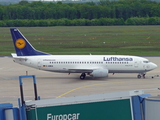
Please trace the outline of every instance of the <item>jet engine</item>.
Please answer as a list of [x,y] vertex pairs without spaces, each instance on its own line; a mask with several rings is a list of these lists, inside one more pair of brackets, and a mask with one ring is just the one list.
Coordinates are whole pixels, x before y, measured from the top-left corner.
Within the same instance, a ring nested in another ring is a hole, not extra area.
[[95,69],[97,70],[93,70],[92,74],[91,72],[90,75],[90,76],[97,77],[108,77],[108,69]]

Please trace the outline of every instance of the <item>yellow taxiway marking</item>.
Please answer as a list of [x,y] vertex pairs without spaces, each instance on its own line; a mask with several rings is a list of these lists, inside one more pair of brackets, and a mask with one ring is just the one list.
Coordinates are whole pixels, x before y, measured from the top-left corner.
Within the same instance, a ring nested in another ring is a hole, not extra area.
[[[77,90],[80,89],[89,87],[101,85],[108,84],[121,83],[125,83],[123,82],[113,82],[111,83],[106,83],[94,84],[80,87],[76,88],[64,93],[59,96],[55,97],[58,98],[59,98],[65,95]],[[127,82],[129,82],[128,80]],[[125,80],[125,82],[126,82],[126,81]]]

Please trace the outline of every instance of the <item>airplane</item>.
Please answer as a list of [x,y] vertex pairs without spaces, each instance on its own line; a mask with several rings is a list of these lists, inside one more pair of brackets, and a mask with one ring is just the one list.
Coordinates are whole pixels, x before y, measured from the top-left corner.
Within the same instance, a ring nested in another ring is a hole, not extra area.
[[73,55],[53,55],[43,52],[36,50],[30,43],[17,28],[12,28],[10,29],[16,53],[11,54],[14,60],[13,61],[20,64],[35,68],[41,70],[53,72],[68,73],[80,73],[80,79],[85,79],[87,75],[91,76],[94,78],[98,77],[99,78],[108,77],[109,72],[110,73],[138,73],[137,78],[141,79],[141,77],[145,78],[146,72],[150,71],[158,67],[155,63],[151,62],[147,59],[142,57],[125,55]]

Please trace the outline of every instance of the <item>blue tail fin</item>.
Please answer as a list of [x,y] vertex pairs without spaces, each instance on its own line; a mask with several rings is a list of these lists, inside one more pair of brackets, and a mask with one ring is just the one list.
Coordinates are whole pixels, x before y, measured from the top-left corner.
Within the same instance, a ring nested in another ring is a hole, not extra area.
[[42,55],[49,55],[49,54],[38,51],[32,46],[29,42],[18,29],[14,28],[12,28],[10,29],[14,45],[17,55],[18,56],[27,56]]

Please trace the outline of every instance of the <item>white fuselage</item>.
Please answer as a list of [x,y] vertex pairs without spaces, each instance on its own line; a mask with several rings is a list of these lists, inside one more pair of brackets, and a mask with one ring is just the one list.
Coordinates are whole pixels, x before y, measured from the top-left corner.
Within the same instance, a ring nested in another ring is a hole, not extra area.
[[15,62],[28,66],[38,69],[42,70],[55,72],[74,73],[83,73],[86,69],[86,73],[90,71],[90,70],[101,69],[108,69],[108,72],[111,73],[141,73],[149,71],[154,69],[158,66],[157,65],[153,63],[148,61],[149,60],[142,57],[133,56],[117,55],[41,55],[39,56],[24,56],[20,57],[23,59],[16,59],[16,56],[14,59]]

